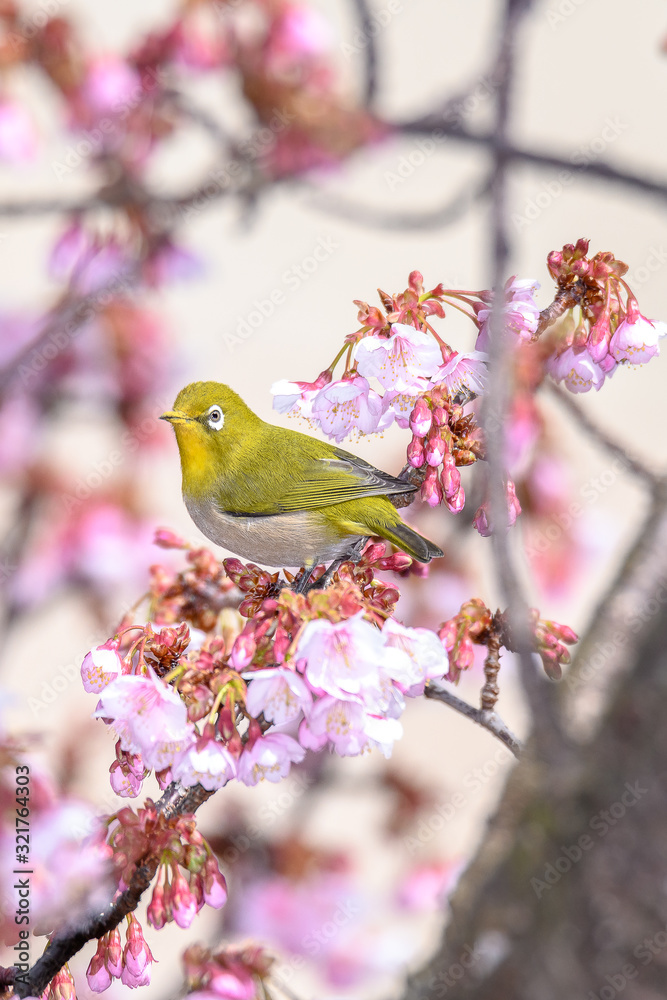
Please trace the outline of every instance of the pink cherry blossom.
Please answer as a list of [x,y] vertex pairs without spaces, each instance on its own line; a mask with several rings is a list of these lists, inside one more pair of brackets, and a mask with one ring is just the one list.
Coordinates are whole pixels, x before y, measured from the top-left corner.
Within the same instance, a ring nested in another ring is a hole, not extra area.
[[391,334],[389,338],[372,335],[364,337],[356,346],[354,355],[357,371],[365,377],[375,377],[385,389],[403,391],[414,387],[425,388],[427,379],[433,376],[442,362],[442,353],[435,339],[431,334],[402,323],[394,323],[391,327]]
[[309,749],[318,750],[325,746],[327,742],[331,742],[337,753],[342,756],[356,756],[368,747],[369,738],[365,731],[367,715],[363,706],[357,701],[343,700],[327,695],[317,700],[307,718],[301,724],[299,731],[299,742]]
[[446,650],[435,632],[424,628],[407,628],[390,617],[383,626],[382,633],[387,648],[399,650],[403,655],[388,663],[386,669],[392,679],[404,693],[411,697],[423,694],[425,682],[429,679],[443,677],[448,669],[448,658]]
[[592,387],[599,391],[605,379],[605,374],[598,364],[594,362],[586,350],[576,354],[573,348],[568,348],[561,354],[554,358],[549,359],[546,366],[548,371],[556,381],[564,381],[565,386],[574,393],[588,392]]
[[120,641],[111,639],[87,653],[81,667],[81,674],[84,689],[88,692],[99,693],[112,681],[124,672],[121,659],[117,651]]
[[244,678],[251,681],[248,687],[246,706],[249,713],[256,718],[262,712],[266,720],[276,725],[281,725],[298,719],[302,713],[307,711],[312,702],[312,696],[303,678],[288,668],[279,667],[265,669],[244,674]]
[[110,769],[110,784],[114,792],[121,797],[135,797],[140,793],[145,773],[142,757],[138,754],[129,754],[117,748],[118,759],[112,762]]
[[170,766],[178,755],[186,749],[194,740],[195,729],[187,719],[187,710],[185,704],[176,692],[157,677],[150,667],[147,676],[128,675],[120,677],[104,688],[97,708],[92,716],[111,720],[121,739],[121,748],[132,753],[141,753],[145,766],[157,770]]
[[295,414],[309,420],[312,416],[312,404],[322,388],[331,382],[331,374],[330,370],[324,370],[314,382],[280,380],[272,384],[271,391],[274,396],[273,407],[277,412]]
[[288,775],[293,762],[300,762],[305,755],[304,749],[291,737],[285,734],[269,733],[256,740],[252,746],[248,745],[244,749],[238,762],[238,779],[245,784],[252,786],[265,779],[275,783]]
[[411,414],[419,395],[423,390],[423,386],[414,386],[402,391],[394,390],[387,390],[382,397],[384,412],[384,418],[380,430],[390,425],[392,420],[395,420],[398,426],[404,429],[408,428]]
[[24,162],[33,159],[37,150],[37,138],[35,128],[29,115],[21,105],[3,98],[0,102],[0,161],[6,161],[13,164]]
[[[536,330],[539,321],[540,311],[534,300],[534,295],[540,286],[539,282],[531,279],[518,279],[514,277],[505,284],[505,328],[515,334],[520,341],[529,342]],[[492,311],[492,305],[478,311],[477,318],[480,323],[480,330],[475,346],[477,352],[487,352],[489,348],[490,322]]]
[[230,662],[235,670],[243,670],[251,663],[256,651],[256,643],[254,637],[250,634],[243,632],[236,637],[233,644],[230,658]]
[[618,363],[644,364],[659,354],[659,348],[658,341],[660,337],[667,335],[667,325],[661,322],[649,320],[640,313],[635,299],[628,299],[627,316],[618,326],[611,339],[609,347],[611,355]]
[[469,353],[459,353],[455,352],[448,362],[439,367],[432,380],[433,385],[444,384],[452,396],[462,392],[466,389],[480,396],[484,391],[486,384],[488,355],[481,351],[477,350]]
[[384,652],[384,642],[381,631],[363,619],[363,612],[359,612],[350,619],[335,624],[323,618],[308,622],[299,635],[294,655],[296,661],[305,660],[305,678],[315,691],[325,692],[336,697],[347,698],[351,695],[358,695],[366,684],[379,685],[380,669]]
[[392,420],[385,416],[382,397],[370,387],[367,379],[360,376],[332,382],[319,392],[312,403],[312,418],[317,421],[325,434],[339,442],[351,433],[369,434],[384,429]]
[[198,783],[208,790],[212,790],[223,787],[227,782],[236,776],[236,761],[230,752],[217,740],[207,735],[198,738],[196,742],[182,751],[176,758],[172,766],[172,777],[188,788]]

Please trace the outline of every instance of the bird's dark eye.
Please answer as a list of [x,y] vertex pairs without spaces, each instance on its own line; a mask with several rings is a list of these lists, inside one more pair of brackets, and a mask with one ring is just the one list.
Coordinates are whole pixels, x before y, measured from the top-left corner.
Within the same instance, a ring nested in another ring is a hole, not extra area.
[[214,430],[220,430],[224,423],[224,415],[220,407],[214,404],[207,412],[207,420],[209,427]]

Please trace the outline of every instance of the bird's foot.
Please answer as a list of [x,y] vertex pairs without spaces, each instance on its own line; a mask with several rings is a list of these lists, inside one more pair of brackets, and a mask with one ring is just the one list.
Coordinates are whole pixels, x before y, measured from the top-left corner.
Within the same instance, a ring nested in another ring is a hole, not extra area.
[[345,562],[350,561],[357,564],[360,560],[368,538],[362,537],[357,540],[348,552],[332,561],[324,574],[311,583],[312,569],[304,568],[296,581],[295,592],[305,594],[314,589],[325,589],[330,585],[337,570]]

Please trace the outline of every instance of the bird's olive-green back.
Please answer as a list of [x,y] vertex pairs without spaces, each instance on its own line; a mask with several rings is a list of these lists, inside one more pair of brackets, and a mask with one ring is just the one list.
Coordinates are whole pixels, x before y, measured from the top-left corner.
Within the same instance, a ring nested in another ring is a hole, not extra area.
[[[298,431],[268,424],[255,415],[234,391],[225,385],[213,382],[199,382],[187,386],[177,397],[174,408],[190,418],[185,422],[174,424],[182,462],[184,494],[199,498],[210,498],[223,511],[264,515],[319,508],[354,499],[413,491],[410,485],[382,472],[350,453]],[[207,414],[213,405],[219,406],[225,419],[219,431],[212,429],[207,421]]]

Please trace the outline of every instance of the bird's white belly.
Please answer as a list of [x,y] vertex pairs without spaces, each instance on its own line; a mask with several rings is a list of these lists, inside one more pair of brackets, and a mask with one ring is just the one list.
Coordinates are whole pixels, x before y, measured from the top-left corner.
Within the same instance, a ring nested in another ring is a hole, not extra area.
[[199,503],[191,497],[184,497],[188,512],[199,529],[213,542],[241,557],[263,565],[275,567],[297,567],[326,562],[343,555],[350,549],[358,535],[348,535],[341,537],[324,522],[320,515],[310,511],[299,511],[259,517],[236,517],[220,511],[209,503]]

